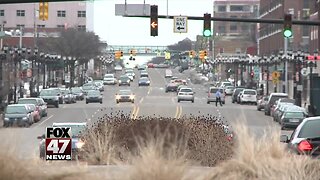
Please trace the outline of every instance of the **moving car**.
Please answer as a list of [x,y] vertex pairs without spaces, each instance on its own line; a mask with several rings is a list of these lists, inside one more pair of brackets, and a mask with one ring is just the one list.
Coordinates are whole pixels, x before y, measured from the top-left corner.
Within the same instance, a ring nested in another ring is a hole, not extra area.
[[115,85],[116,83],[116,77],[115,79],[114,74],[106,74],[104,75],[103,84],[106,85],[110,85],[108,84]]
[[93,82],[94,84],[100,92],[104,91],[104,86],[103,81],[97,80]]
[[147,66],[149,68],[154,68],[154,64],[152,63],[148,63]]
[[127,75],[129,77],[130,81],[133,81],[134,79],[134,75],[133,77],[132,73],[129,72],[129,73],[124,74]]
[[[52,127],[71,127],[72,141],[72,159],[76,159],[77,161],[80,157],[79,158],[79,153],[82,149],[85,144],[86,143],[81,140],[81,134],[86,130],[87,124],[85,123],[79,123],[66,122],[62,123],[53,123]],[[45,134],[44,134],[41,136],[36,137],[41,140],[39,146],[40,157],[41,159],[45,159]]]
[[72,87],[71,89],[71,93],[75,96],[76,100],[84,100],[84,94],[81,87]]
[[225,97],[223,88],[215,87],[209,87],[207,100],[207,104],[210,104],[210,102],[216,102],[216,95],[215,95],[217,91],[220,91],[221,95],[221,100],[222,104],[225,104]]
[[242,92],[241,96],[240,97],[240,104],[248,103],[252,103],[256,105],[257,105],[257,91],[252,89],[244,89]]
[[137,68],[139,71],[144,70],[147,68],[146,65],[139,65]]
[[126,68],[125,73],[131,75],[134,79],[135,77],[134,69],[132,68]]
[[127,85],[130,86],[130,81],[131,81],[129,77],[126,75],[121,75],[118,82],[119,86],[123,85]]
[[64,102],[68,104],[73,103],[74,103],[76,102],[76,98],[71,92],[69,89],[61,89],[61,94],[63,95],[64,101]]
[[13,126],[11,125],[16,125],[20,126],[29,127],[34,122],[32,112],[34,111],[26,104],[13,104],[7,106],[4,112],[3,126],[6,127]]
[[227,86],[224,88],[225,90],[224,89],[225,95],[232,95],[235,88],[234,86]]
[[149,78],[145,77],[141,77],[138,81],[138,85],[141,86],[150,86],[150,82]]
[[120,90],[116,95],[116,103],[123,102],[130,102],[134,103],[135,99],[135,97],[134,93],[130,90]]
[[39,97],[43,99],[47,104],[48,105],[53,105],[57,108],[59,108],[59,98],[60,94],[57,94],[57,92],[51,89],[42,89],[40,92]]
[[18,104],[33,104],[37,107],[36,108],[39,112],[41,117],[46,117],[47,115],[47,105],[42,98],[20,98],[17,103]]
[[270,115],[271,107],[274,105],[275,101],[276,101],[281,98],[288,98],[288,94],[284,93],[271,93],[267,102],[264,109],[265,113],[265,115]]
[[171,70],[170,69],[166,69],[165,74],[165,78],[172,78],[173,74]]
[[176,92],[177,91],[177,87],[178,87],[176,83],[171,82],[167,84],[165,90],[166,94],[168,92]]
[[141,72],[140,75],[140,77],[147,77],[148,78],[149,77],[148,72]]
[[98,90],[98,88],[92,83],[86,83],[88,84],[84,84],[82,87],[82,89],[85,95],[87,95],[88,91],[93,90]]
[[290,138],[286,135],[281,135],[280,140],[281,142],[286,143],[287,143],[287,147],[290,152],[295,153],[301,155],[308,155],[314,157],[319,157],[320,153],[320,136],[319,132],[320,126],[320,117],[318,116],[316,117],[305,118],[293,132],[290,137]]
[[86,104],[94,102],[99,102],[101,104],[103,103],[102,98],[102,94],[101,96],[100,91],[96,90],[91,90],[89,91],[88,92],[86,98]]
[[178,93],[177,99],[178,103],[181,101],[192,101],[190,102],[194,103],[194,96],[195,92],[193,92],[192,88],[181,88],[179,92]]
[[122,71],[122,69],[123,69],[121,65],[116,65],[114,69],[116,71]]
[[222,81],[220,87],[223,88],[225,88],[227,86],[233,86],[231,82],[227,81],[223,82]]

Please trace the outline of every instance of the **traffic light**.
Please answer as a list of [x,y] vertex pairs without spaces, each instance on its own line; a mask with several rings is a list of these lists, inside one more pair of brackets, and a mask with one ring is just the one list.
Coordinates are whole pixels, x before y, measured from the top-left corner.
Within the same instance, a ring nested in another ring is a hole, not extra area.
[[121,52],[120,51],[116,51],[115,54],[115,59],[120,59],[121,57]]
[[48,2],[40,2],[39,5],[39,19],[44,21],[47,20],[48,20],[48,16],[49,4]]
[[251,78],[254,78],[254,72],[252,70],[250,74]]
[[189,57],[192,58],[193,56],[193,51],[189,51]]
[[291,38],[293,34],[292,29],[292,15],[290,14],[285,14],[284,17],[284,28],[283,33],[284,37],[289,38],[290,36]]
[[205,15],[204,13],[204,21],[203,36],[206,37],[211,37],[211,14],[206,13]]
[[157,5],[153,5],[149,8],[151,8],[150,11],[150,24],[151,32],[151,36],[158,36],[158,7]]
[[205,50],[203,51],[204,55],[205,60],[207,57],[207,51]]
[[123,51],[121,51],[121,57],[123,57]]
[[130,56],[134,55],[133,54],[133,51],[131,49],[130,51]]
[[204,51],[199,51],[199,59],[203,60],[204,58]]

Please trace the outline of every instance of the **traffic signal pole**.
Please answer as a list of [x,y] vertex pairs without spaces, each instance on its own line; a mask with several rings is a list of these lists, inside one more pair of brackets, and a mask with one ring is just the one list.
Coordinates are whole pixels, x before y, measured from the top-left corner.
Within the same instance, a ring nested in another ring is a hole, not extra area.
[[284,49],[285,65],[285,93],[289,94],[288,93],[288,63],[287,54],[288,42],[288,38],[285,37],[284,40]]

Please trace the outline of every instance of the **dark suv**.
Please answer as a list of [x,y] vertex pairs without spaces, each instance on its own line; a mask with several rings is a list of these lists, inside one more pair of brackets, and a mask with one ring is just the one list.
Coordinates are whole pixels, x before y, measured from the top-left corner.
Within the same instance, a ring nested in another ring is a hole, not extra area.
[[235,88],[232,95],[231,94],[232,102],[233,103],[237,102],[237,98],[239,93],[245,89],[244,87],[239,87]]
[[58,91],[54,89],[42,89],[39,95],[39,97],[43,99],[47,104],[48,105],[53,105],[57,108],[59,108],[60,95]]

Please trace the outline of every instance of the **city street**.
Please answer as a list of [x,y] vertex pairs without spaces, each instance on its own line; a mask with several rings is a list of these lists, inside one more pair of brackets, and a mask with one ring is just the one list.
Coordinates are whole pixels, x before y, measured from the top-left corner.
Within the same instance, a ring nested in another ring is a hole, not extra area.
[[[34,124],[29,128],[0,128],[0,136],[7,140],[3,143],[5,147],[9,147],[6,143],[10,143],[10,147],[14,148],[22,158],[31,158],[38,155],[38,145],[39,141],[36,137],[45,133],[45,128],[55,122],[84,122],[93,123],[105,114],[113,112],[116,113],[120,111],[123,113],[128,114],[133,118],[137,118],[140,116],[152,116],[173,117],[180,118],[184,116],[197,115],[213,115],[219,117],[225,122],[232,125],[237,122],[247,122],[249,129],[259,135],[269,127],[281,129],[272,121],[272,118],[264,115],[264,113],[256,110],[256,106],[252,105],[244,105],[232,104],[230,97],[227,98],[226,103],[223,107],[216,107],[215,103],[207,104],[206,99],[206,88],[198,84],[188,84],[196,91],[194,103],[181,101],[179,104],[177,101],[176,93],[165,93],[165,86],[168,80],[164,79],[165,69],[148,69],[149,74],[151,81],[151,86],[139,87],[137,82],[139,77],[139,73],[136,69],[136,77],[130,86],[106,85],[103,94],[103,104],[95,103],[85,104],[85,101],[79,101],[75,104],[63,104],[58,108],[48,107],[48,117],[44,118],[39,122]],[[123,102],[116,105],[115,98],[115,94],[121,89],[131,89],[136,95],[135,103]],[[185,79],[187,78],[186,73],[180,73],[173,69],[173,75]],[[116,76],[120,76],[120,72],[117,72]]]

